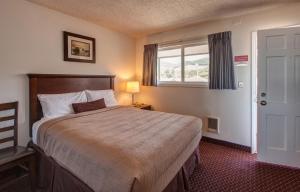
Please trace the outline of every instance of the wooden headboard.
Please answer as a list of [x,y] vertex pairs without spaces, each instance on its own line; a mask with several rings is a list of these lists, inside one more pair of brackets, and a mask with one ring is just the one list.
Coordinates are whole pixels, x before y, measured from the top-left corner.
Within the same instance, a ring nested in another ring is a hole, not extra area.
[[83,75],[49,74],[28,74],[29,80],[29,91],[30,95],[29,99],[30,105],[30,136],[32,136],[32,127],[33,123],[39,120],[43,117],[42,109],[39,101],[37,95],[40,94],[53,94],[75,92],[82,91],[87,89],[91,90],[95,90],[114,89],[114,81],[115,75]]

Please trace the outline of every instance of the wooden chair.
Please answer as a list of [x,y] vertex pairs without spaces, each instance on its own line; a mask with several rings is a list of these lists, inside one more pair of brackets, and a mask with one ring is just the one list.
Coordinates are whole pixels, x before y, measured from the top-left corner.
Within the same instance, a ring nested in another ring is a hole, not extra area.
[[[26,191],[24,187],[21,183],[30,179],[31,191],[35,191],[35,177],[36,175],[35,154],[34,150],[26,147],[18,146],[18,102],[14,102],[12,103],[8,103],[0,104],[0,111],[6,111],[8,112],[13,110],[15,114],[11,115],[11,114],[6,116],[0,115],[0,172],[0,191]],[[10,126],[2,126],[7,124],[10,123]]]

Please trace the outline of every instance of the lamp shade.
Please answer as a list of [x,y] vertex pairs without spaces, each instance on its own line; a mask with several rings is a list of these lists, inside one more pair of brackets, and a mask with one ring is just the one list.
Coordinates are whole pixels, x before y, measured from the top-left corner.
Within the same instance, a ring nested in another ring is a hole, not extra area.
[[128,81],[126,85],[126,92],[131,93],[136,93],[140,92],[140,86],[139,81]]

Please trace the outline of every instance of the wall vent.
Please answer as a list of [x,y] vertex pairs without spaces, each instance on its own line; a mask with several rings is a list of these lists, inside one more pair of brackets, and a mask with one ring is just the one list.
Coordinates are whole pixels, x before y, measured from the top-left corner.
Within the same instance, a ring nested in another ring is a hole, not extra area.
[[208,131],[208,132],[219,133],[219,131],[220,119],[217,117],[208,117],[207,125]]

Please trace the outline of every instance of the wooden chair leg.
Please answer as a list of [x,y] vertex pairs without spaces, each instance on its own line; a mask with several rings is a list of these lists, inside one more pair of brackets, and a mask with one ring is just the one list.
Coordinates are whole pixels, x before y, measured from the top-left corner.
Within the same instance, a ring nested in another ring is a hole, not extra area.
[[35,192],[36,190],[36,159],[34,155],[32,155],[32,156],[29,163],[30,179],[32,192]]

